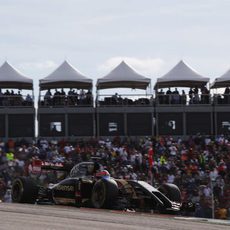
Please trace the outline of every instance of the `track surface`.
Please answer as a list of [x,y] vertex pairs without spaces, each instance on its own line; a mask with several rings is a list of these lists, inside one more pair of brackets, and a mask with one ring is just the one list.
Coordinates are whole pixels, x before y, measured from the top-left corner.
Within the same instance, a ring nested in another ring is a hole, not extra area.
[[102,230],[111,230],[120,229],[130,230],[128,229],[137,230],[144,230],[148,229],[155,230],[166,230],[173,229],[180,230],[184,229],[189,230],[194,230],[198,229],[207,230],[217,230],[230,229],[230,225],[226,224],[212,223],[203,220],[184,220],[178,219],[172,216],[155,215],[136,213],[119,212],[104,210],[87,209],[62,206],[48,205],[38,205],[16,204],[0,203],[0,229],[9,230],[15,229],[20,230],[41,230],[45,229],[66,230],[72,229],[91,230],[95,229]]

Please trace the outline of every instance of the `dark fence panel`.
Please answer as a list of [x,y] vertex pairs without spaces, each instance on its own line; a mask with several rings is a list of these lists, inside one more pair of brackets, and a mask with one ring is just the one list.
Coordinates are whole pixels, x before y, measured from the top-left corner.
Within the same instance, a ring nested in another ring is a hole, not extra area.
[[0,137],[5,137],[5,115],[0,115]]
[[194,113],[196,112],[192,112],[190,113],[186,113],[186,125],[187,135],[195,135],[199,133],[203,135],[210,135],[211,133],[211,128],[212,124],[211,117],[212,114],[208,112],[200,112]]
[[135,136],[135,135],[139,136],[152,135],[152,114],[150,113],[128,113],[127,116],[127,134],[131,136]]
[[68,124],[69,136],[92,136],[94,135],[94,131],[93,128],[94,126],[93,122],[94,118],[94,114],[90,114],[84,113],[82,114],[68,114]]
[[35,136],[34,131],[35,133],[34,126],[34,115],[32,114],[10,114],[8,117],[8,127],[9,137],[15,138],[16,137],[33,137]]

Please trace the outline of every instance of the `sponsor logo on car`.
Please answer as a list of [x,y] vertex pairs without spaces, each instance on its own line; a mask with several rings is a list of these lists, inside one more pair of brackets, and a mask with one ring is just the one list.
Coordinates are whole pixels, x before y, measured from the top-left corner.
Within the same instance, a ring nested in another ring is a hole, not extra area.
[[59,185],[54,189],[61,191],[74,191],[74,186],[64,185]]

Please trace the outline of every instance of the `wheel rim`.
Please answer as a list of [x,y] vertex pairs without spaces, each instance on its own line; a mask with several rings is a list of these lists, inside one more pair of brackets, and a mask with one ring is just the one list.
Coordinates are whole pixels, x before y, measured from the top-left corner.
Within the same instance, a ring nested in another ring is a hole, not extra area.
[[93,192],[93,196],[94,206],[96,206],[98,208],[102,207],[105,199],[105,189],[103,185],[101,183],[100,186],[96,187],[95,188]]
[[97,188],[95,192],[95,200],[100,203],[103,199],[104,195],[104,190],[103,189],[101,190]]
[[17,182],[13,185],[12,192],[12,200],[14,201],[18,201],[16,202],[20,201],[21,196],[22,192],[22,188],[19,182]]

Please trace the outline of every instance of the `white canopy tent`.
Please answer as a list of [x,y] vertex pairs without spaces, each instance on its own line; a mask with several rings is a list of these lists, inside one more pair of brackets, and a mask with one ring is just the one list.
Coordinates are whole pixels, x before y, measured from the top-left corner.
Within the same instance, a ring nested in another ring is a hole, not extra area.
[[92,89],[92,80],[88,78],[81,73],[69,63],[65,60],[56,70],[46,77],[40,80],[39,82],[40,90],[52,89],[59,88],[69,88],[88,89]]
[[228,71],[218,78],[217,77],[213,83],[212,83],[210,88],[214,89],[215,88],[223,88],[229,86],[230,86],[230,70],[228,70]]
[[0,68],[0,88],[8,88],[19,89],[23,89],[32,90],[33,88],[33,80],[29,78],[26,77],[13,67],[6,61]]
[[123,61],[118,65],[118,66],[113,69],[110,73],[103,77],[97,80],[97,84],[96,86],[97,90],[115,88],[121,88],[142,89],[147,89],[151,82],[151,79],[145,77],[138,73],[132,68]]
[[156,83],[154,87],[154,89],[164,88],[171,87],[192,87],[196,86],[199,88],[205,85],[209,82],[209,78],[208,77],[204,77],[199,74],[185,63],[182,59],[177,65],[166,74],[160,78],[158,78]]

